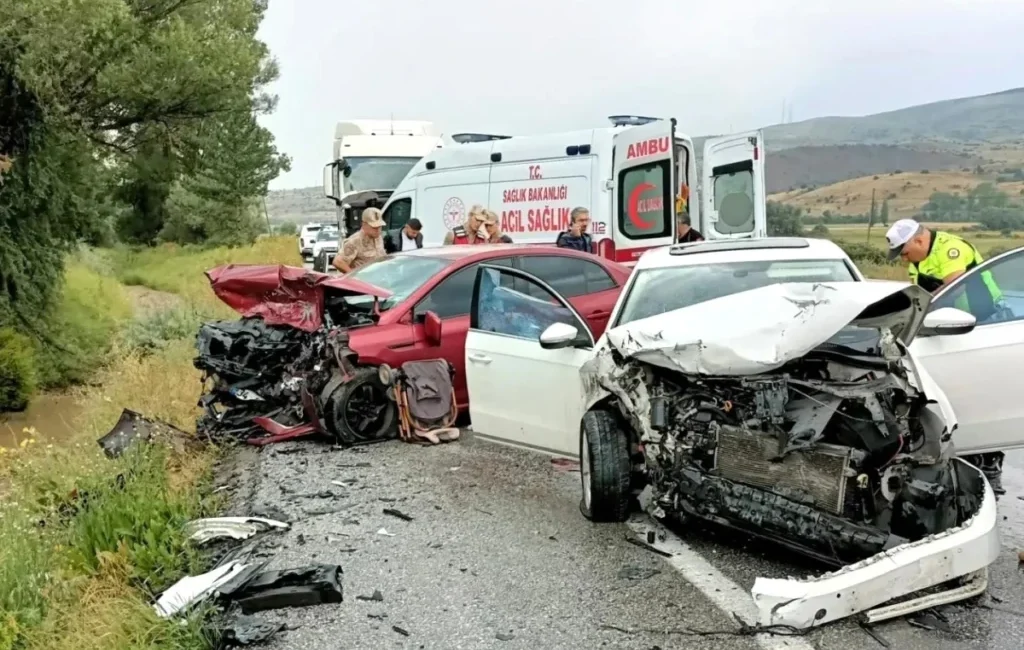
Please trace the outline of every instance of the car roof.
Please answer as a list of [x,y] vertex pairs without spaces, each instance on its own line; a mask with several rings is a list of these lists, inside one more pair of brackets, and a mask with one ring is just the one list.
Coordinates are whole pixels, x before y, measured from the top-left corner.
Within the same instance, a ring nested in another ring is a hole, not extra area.
[[660,268],[750,261],[821,260],[848,260],[846,253],[837,245],[829,240],[797,237],[769,237],[749,239],[714,240],[687,244],[679,244],[651,249],[641,256],[636,265],[635,269]]
[[401,253],[407,255],[441,258],[451,260],[496,258],[511,254],[517,255],[533,253],[538,254],[552,254],[562,256],[583,257],[592,258],[600,262],[608,262],[589,253],[569,249],[559,248],[552,245],[522,244],[477,244],[475,245],[459,245],[424,248]]

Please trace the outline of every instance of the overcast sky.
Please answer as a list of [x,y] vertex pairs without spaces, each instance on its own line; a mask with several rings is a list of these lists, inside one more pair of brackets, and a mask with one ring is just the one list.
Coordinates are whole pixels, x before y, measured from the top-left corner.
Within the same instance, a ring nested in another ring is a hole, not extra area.
[[692,136],[741,130],[781,122],[783,101],[791,103],[795,121],[825,115],[861,115],[942,99],[987,93],[1024,85],[1024,0],[516,0],[271,0],[260,34],[280,63],[281,77],[272,89],[281,99],[276,113],[261,120],[275,134],[279,148],[293,157],[292,170],[270,185],[274,189],[319,185],[322,166],[330,160],[334,124],[344,118],[426,119],[435,122],[443,132],[478,131],[524,134],[603,126],[609,114],[628,113],[678,118],[679,130]]

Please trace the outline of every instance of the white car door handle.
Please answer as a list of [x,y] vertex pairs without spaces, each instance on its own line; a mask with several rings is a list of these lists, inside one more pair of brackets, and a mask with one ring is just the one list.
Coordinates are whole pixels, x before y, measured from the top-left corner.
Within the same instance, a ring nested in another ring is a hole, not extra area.
[[469,360],[476,363],[489,364],[492,360],[491,358],[481,354],[471,354],[467,356]]

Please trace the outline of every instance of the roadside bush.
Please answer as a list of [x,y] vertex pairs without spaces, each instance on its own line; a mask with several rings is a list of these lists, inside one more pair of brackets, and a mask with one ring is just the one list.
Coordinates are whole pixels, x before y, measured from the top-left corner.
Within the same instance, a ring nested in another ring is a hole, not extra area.
[[122,335],[123,346],[128,353],[145,355],[166,348],[169,343],[177,340],[193,338],[203,320],[201,314],[193,308],[176,308],[161,310],[131,322]]
[[870,264],[885,265],[889,264],[886,254],[880,248],[859,242],[852,242],[839,240],[834,242],[841,247],[859,267],[862,264]]
[[25,336],[8,327],[0,329],[0,411],[18,411],[26,408],[36,386],[35,354],[33,342]]
[[819,223],[811,230],[811,234],[817,237],[827,237],[830,232],[827,226],[823,224]]
[[45,328],[41,328],[37,350],[37,373],[40,387],[48,389],[62,387],[86,381],[96,368],[108,362],[112,344],[119,329],[132,315],[131,305],[116,278],[101,275],[79,261],[70,261],[66,267],[64,284],[58,301],[51,310]]

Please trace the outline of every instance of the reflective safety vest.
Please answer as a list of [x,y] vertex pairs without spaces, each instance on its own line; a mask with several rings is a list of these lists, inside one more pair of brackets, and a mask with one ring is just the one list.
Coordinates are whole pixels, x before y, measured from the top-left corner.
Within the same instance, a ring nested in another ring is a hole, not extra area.
[[466,245],[471,244],[484,243],[477,233],[474,233],[472,240],[464,226],[458,225],[452,229],[453,236],[452,245]]
[[[934,292],[943,286],[943,280],[951,274],[959,272],[968,272],[983,262],[983,258],[974,246],[962,238],[944,231],[931,231],[931,242],[927,257],[919,263],[910,263],[908,267],[910,281],[930,292]],[[975,315],[979,322],[995,312],[995,305],[1002,300],[1002,294],[989,271],[980,274],[980,282],[972,281],[965,288],[964,292],[955,301],[956,307]]]

